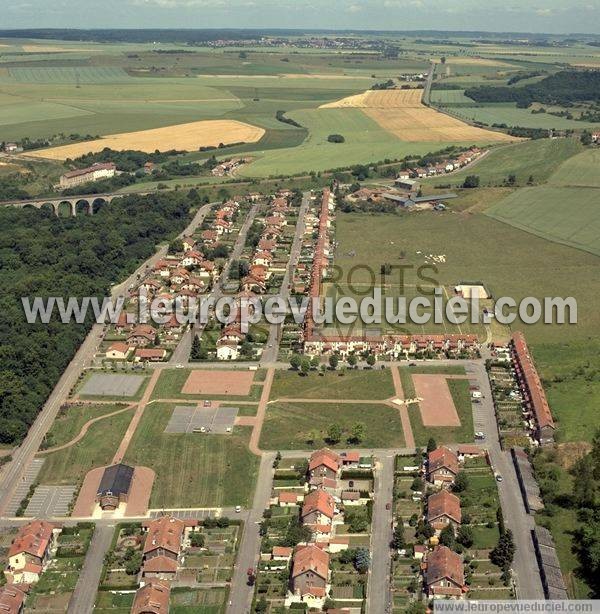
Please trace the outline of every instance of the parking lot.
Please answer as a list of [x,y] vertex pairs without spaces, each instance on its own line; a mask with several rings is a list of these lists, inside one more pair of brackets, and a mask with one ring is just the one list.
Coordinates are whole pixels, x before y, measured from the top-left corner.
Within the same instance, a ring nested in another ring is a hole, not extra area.
[[25,512],[25,516],[40,517],[65,516],[68,515],[69,507],[76,490],[76,485],[62,486],[50,486],[39,485],[30,500]]
[[216,406],[213,404],[205,407],[203,404],[195,407],[189,406],[176,406],[165,429],[165,433],[176,433],[209,432],[215,434],[224,434],[232,432],[238,412],[238,408]]
[[44,462],[44,458],[38,458],[33,460],[27,467],[23,476],[22,479],[17,486],[10,502],[6,507],[5,512],[5,516],[13,516],[18,509],[22,501],[27,494],[31,485],[36,479]]
[[133,397],[137,393],[145,378],[144,376],[138,375],[108,374],[101,373],[91,375],[81,388],[80,395],[99,396],[124,397]]

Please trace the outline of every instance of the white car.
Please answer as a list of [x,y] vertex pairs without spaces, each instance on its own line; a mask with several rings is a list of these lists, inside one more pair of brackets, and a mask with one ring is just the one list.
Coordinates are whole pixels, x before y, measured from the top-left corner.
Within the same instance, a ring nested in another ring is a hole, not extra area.
[[478,431],[479,432],[475,432],[475,438],[480,439],[485,439],[485,433]]
[[242,509],[241,506],[237,505],[235,508],[235,512],[238,513],[240,513]]

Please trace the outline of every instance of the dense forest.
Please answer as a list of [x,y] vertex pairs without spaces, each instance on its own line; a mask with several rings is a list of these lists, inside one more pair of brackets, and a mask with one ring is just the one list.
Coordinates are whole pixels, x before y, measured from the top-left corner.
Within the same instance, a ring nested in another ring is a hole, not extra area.
[[580,101],[600,101],[600,71],[595,70],[579,71],[568,70],[570,71],[562,71],[547,77],[536,83],[532,83],[521,87],[495,86],[481,86],[465,89],[465,95],[479,103],[508,102],[515,102],[520,107],[527,107],[533,102],[548,104],[567,105]]
[[0,443],[17,443],[23,438],[45,400],[84,338],[91,324],[62,324],[55,318],[48,324],[31,324],[26,323],[20,297],[75,296],[107,296],[111,283],[123,278],[153,253],[157,242],[171,238],[183,229],[190,218],[190,209],[199,204],[198,193],[191,191],[144,196],[133,195],[114,200],[100,209],[96,215],[62,219],[46,211],[33,209],[0,208],[0,279],[3,289],[0,302]]

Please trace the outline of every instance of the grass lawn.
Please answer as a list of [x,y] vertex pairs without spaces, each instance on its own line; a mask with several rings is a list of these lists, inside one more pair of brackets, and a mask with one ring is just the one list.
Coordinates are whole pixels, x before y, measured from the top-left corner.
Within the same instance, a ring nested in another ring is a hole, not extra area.
[[172,614],[224,614],[226,607],[226,603],[228,592],[226,588],[198,589],[194,588],[178,587],[171,590],[170,606],[169,611]]
[[[261,447],[265,449],[296,449],[319,448],[326,444],[335,447],[352,447],[347,441],[352,426],[358,422],[365,424],[365,436],[359,446],[367,448],[400,447],[404,446],[404,437],[398,411],[385,405],[320,403],[303,404],[282,402],[269,404],[261,436]],[[332,424],[338,424],[343,430],[342,440],[336,444],[325,442],[328,427]],[[310,443],[313,434],[316,439]]]
[[90,469],[110,463],[127,428],[133,415],[132,409],[92,424],[84,437],[72,446],[44,455],[45,461],[39,475],[39,482],[43,484],[79,484]]
[[249,428],[236,427],[231,435],[182,434],[165,434],[164,431],[174,407],[166,404],[153,404],[147,407],[126,454],[125,462],[151,467],[157,474],[150,503],[151,507],[177,507],[247,505],[251,500],[258,467],[258,459],[248,451]]
[[[197,400],[201,399],[224,400],[250,400],[259,401],[262,390],[262,386],[255,383],[251,386],[249,394],[240,396],[233,395],[183,394],[181,391],[190,374],[192,369],[184,368],[186,369],[163,369],[152,393],[151,399],[182,399]],[[197,369],[202,370],[203,368],[200,362]]]
[[473,526],[472,527],[474,542],[472,548],[475,549],[492,549],[497,545],[499,537],[499,531],[497,526],[490,528],[483,525]]
[[539,139],[495,147],[483,158],[471,167],[444,177],[436,177],[426,180],[426,185],[447,184],[454,186],[461,186],[466,176],[473,174],[479,176],[481,185],[495,185],[503,183],[510,174],[515,175],[517,185],[525,185],[531,175],[536,183],[544,182],[562,163],[582,150],[582,146],[578,139]]
[[109,612],[112,614],[129,614],[132,606],[135,595],[134,593],[124,593],[126,594],[113,593],[109,591],[98,591],[94,608],[94,612],[101,614],[105,614]]
[[357,399],[384,400],[394,395],[393,381],[389,369],[382,370],[347,370],[343,376],[340,371],[327,371],[322,375],[312,371],[308,376],[303,376],[297,372],[280,370],[276,371],[271,392],[271,399],[278,399],[283,397],[294,398],[329,399]]
[[60,411],[45,439],[45,448],[54,447],[65,444],[70,441],[78,434],[85,423],[92,419],[123,409],[126,405],[110,404],[102,404],[98,405],[92,405],[70,406],[66,409]]
[[[525,297],[574,296],[578,303],[578,325],[568,326],[569,341],[587,341],[600,327],[600,313],[596,308],[595,288],[600,282],[600,272],[597,256],[546,240],[478,213],[474,214],[417,212],[405,215],[348,213],[336,212],[336,238],[339,242],[335,261],[342,273],[341,283],[346,283],[353,266],[352,283],[371,284],[371,274],[355,268],[358,264],[368,266],[378,280],[381,265],[386,262],[410,267],[404,273],[405,286],[422,283],[416,273],[419,267],[427,264],[427,254],[445,254],[445,262],[436,264],[435,269],[424,272],[429,277],[433,277],[438,286],[451,286],[465,280],[482,280],[495,297],[509,296],[518,301]],[[566,326],[545,324],[523,325],[517,320],[513,326],[524,331],[530,344],[564,342]],[[385,281],[399,285],[402,280],[398,271]]]
[[[416,445],[424,447],[431,436],[439,443],[459,443],[472,442],[474,437],[473,417],[468,380],[456,379],[446,379],[451,394],[461,423],[460,427],[425,427],[417,404],[411,404],[408,409]],[[405,389],[405,396],[409,394]],[[403,385],[406,378],[404,374]],[[401,373],[405,370],[401,367]]]

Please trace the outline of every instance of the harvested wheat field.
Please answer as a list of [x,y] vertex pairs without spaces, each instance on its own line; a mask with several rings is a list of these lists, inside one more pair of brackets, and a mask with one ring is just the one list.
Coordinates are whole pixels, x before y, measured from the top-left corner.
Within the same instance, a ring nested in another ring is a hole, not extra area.
[[135,132],[107,135],[99,139],[32,152],[28,152],[27,156],[34,156],[57,160],[64,160],[68,158],[75,158],[90,152],[98,152],[107,147],[116,150],[138,150],[151,153],[157,150],[164,151],[175,149],[181,151],[196,151],[202,146],[217,146],[221,143],[226,144],[242,142],[256,142],[264,135],[265,130],[261,128],[235,120],[204,120],[195,122]]
[[384,129],[405,142],[512,141],[519,140],[502,133],[477,128],[422,104],[423,89],[407,89],[405,90],[369,90],[361,94],[350,96],[334,102],[323,105],[319,108],[345,108],[352,107],[359,108]]

